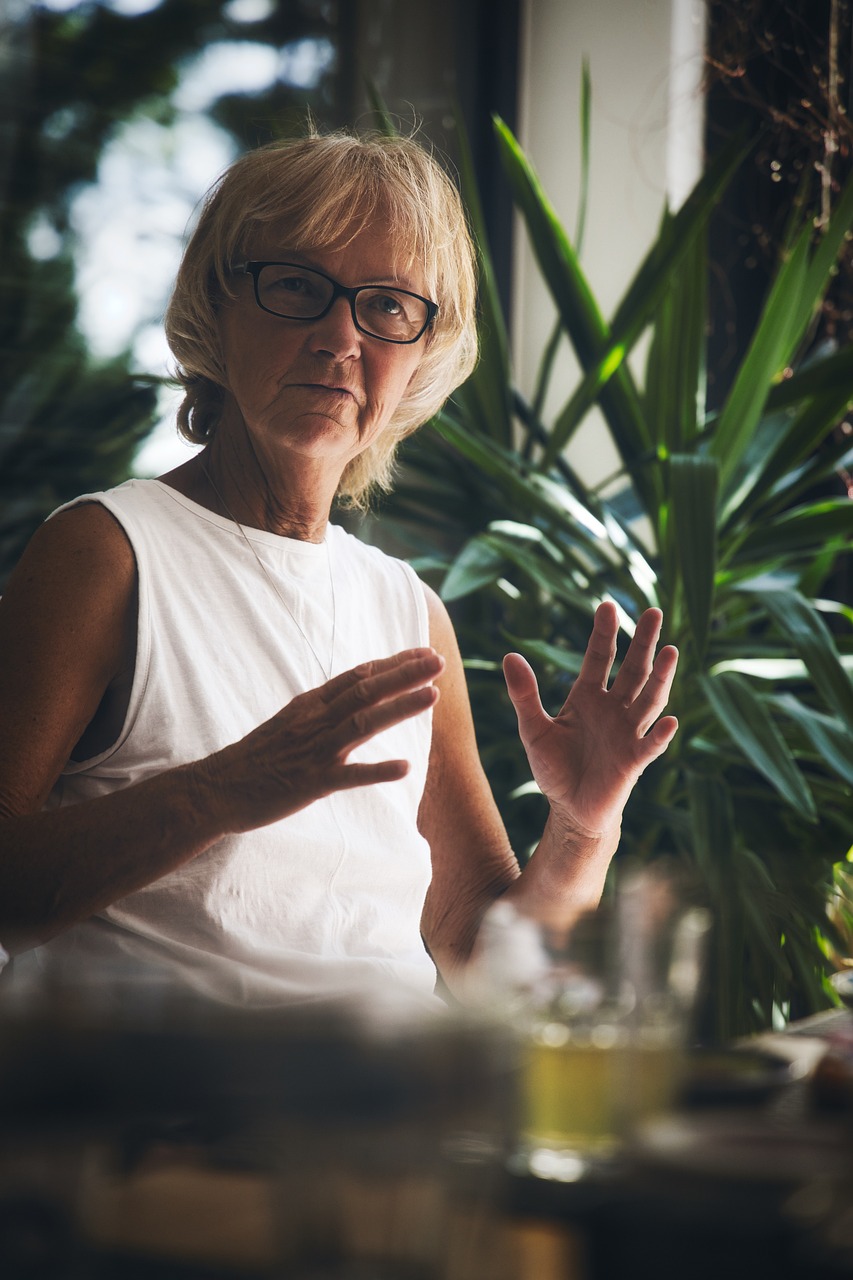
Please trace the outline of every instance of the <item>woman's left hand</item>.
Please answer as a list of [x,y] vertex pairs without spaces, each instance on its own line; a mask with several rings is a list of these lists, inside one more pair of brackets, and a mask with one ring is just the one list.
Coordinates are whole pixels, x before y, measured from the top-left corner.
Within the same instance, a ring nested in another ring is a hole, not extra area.
[[517,713],[519,731],[536,782],[549,801],[552,813],[581,835],[595,838],[618,828],[625,803],[642,771],[667,748],[677,729],[676,717],[663,715],[678,660],[677,649],[666,645],[655,658],[662,620],[660,609],[649,609],[641,616],[629,649],[609,690],[608,681],[616,654],[618,615],[613,603],[600,604],[579,675],[559,713],[553,718],[543,709],[534,672],[521,654],[508,654],[503,663],[508,691]]

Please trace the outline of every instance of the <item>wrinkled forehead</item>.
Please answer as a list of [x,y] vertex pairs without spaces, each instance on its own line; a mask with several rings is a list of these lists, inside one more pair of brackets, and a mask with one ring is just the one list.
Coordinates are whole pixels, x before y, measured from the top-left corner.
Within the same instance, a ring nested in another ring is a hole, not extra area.
[[429,268],[432,257],[421,221],[402,203],[381,195],[378,199],[354,206],[351,200],[339,200],[331,196],[314,208],[294,207],[285,201],[262,216],[249,217],[244,224],[240,236],[240,251],[247,256],[261,254],[273,257],[285,252],[311,256],[316,253],[333,254],[370,243],[377,270],[388,276],[406,277],[416,273],[428,288],[435,288],[435,272]]

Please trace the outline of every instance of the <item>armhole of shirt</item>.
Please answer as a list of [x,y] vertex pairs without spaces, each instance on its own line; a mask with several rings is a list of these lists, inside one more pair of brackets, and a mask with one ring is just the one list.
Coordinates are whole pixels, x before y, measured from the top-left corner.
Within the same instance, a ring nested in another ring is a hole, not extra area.
[[130,545],[136,565],[137,589],[137,601],[136,652],[130,697],[122,727],[115,741],[102,752],[83,761],[69,760],[60,776],[70,776],[84,772],[110,759],[128,739],[137,719],[148,679],[151,651],[150,622],[150,606],[147,575],[142,571],[138,545],[131,532],[120,506],[109,494],[99,493],[79,497],[56,510],[61,511],[87,503],[97,503],[105,508],[118,523]]
[[423,584],[411,566],[404,561],[397,560],[403,571],[413,599],[419,636],[418,645],[422,647],[429,647],[430,641],[429,614]]

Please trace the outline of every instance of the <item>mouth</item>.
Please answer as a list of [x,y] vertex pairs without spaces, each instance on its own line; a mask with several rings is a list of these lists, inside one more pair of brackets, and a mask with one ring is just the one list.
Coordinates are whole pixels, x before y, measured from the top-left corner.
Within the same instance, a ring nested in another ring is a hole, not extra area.
[[313,382],[298,384],[309,390],[318,392],[322,394],[347,397],[358,403],[358,398],[354,390],[345,386],[326,384]]

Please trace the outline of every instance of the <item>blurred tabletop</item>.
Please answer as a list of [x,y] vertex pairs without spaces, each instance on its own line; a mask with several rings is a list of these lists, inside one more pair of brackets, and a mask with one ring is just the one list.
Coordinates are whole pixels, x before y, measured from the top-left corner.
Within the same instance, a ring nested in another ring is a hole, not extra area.
[[611,1280],[651,1276],[658,1280],[838,1280],[853,1273],[853,1014],[835,1010],[721,1053],[696,1056],[679,1110],[648,1122],[619,1155],[569,1182],[534,1175],[513,1156],[514,1049],[507,1036],[492,1026],[379,1018],[355,1022],[348,1016],[208,1020],[196,1008],[76,1010],[64,1005],[34,1017],[0,1011],[0,1274],[6,1280],[541,1280]]

